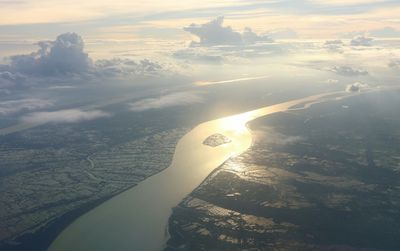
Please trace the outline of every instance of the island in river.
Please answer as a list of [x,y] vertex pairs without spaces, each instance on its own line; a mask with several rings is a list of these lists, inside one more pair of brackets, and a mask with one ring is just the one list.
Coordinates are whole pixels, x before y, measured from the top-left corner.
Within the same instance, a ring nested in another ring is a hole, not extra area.
[[203,142],[204,145],[209,145],[207,146],[216,147],[225,144],[230,143],[231,141],[229,138],[221,134],[217,133],[206,138]]

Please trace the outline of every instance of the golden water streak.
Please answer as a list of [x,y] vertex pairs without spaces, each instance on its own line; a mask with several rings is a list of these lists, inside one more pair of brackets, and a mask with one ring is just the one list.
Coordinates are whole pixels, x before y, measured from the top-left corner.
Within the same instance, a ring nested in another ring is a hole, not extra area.
[[[144,250],[161,250],[167,238],[166,228],[171,211],[186,196],[202,183],[210,173],[232,156],[241,154],[251,146],[252,140],[251,134],[246,125],[250,121],[260,117],[279,112],[285,111],[296,105],[303,105],[304,109],[310,104],[324,100],[330,100],[342,96],[350,95],[343,92],[339,92],[313,96],[283,103],[215,120],[200,124],[182,138],[177,144],[173,160],[169,167],[156,175],[152,176],[130,189],[107,201],[79,218],[62,232],[49,248],[50,251],[84,251],[91,250],[102,251],[117,250],[121,251]],[[231,142],[214,148],[207,146],[202,143],[207,137],[219,133],[231,138]]]

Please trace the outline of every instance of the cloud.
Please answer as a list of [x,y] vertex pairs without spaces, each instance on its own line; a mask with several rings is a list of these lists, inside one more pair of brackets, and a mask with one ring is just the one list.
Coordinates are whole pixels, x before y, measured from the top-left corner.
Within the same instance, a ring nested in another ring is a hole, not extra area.
[[366,36],[367,32],[368,31],[349,31],[351,32],[346,32],[338,34],[337,33],[338,37],[346,39],[352,39],[356,37],[362,36]]
[[145,77],[173,76],[175,77],[179,75],[172,65],[167,67],[151,60],[145,59],[135,61],[130,59],[122,58],[105,59],[93,61],[84,50],[85,46],[82,37],[75,33],[65,33],[60,35],[53,41],[42,41],[35,44],[40,47],[38,50],[29,54],[11,56],[7,58],[7,64],[0,65],[0,95],[6,91],[24,90],[31,87],[38,86],[50,86],[64,85],[75,86],[89,82],[104,82],[104,80],[111,80],[111,82],[130,80]]
[[285,29],[281,29],[270,31],[269,31],[264,35],[267,37],[273,39],[293,39],[298,38],[298,36],[297,32],[291,29],[287,28]]
[[196,42],[192,41],[191,46],[206,46],[229,45],[236,45],[253,44],[257,42],[268,41],[272,40],[267,36],[262,36],[258,35],[249,28],[245,28],[245,29],[242,33],[235,31],[229,26],[223,27],[224,17],[219,17],[209,22],[204,24],[192,24],[189,26],[184,28],[184,30],[198,37],[200,41]]
[[368,75],[368,72],[364,70],[360,69],[353,68],[349,66],[334,66],[326,69],[326,70],[333,72],[339,75],[348,76],[357,76]]
[[328,50],[333,51],[342,51],[342,49],[344,45],[343,41],[341,40],[329,40],[325,41],[325,42],[323,47]]
[[310,0],[310,2],[319,4],[334,5],[345,5],[343,6],[352,5],[364,4],[373,3],[379,3],[387,1],[385,0]]
[[173,53],[173,57],[177,59],[186,60],[190,59],[192,61],[196,61],[202,63],[211,63],[218,64],[223,62],[224,60],[224,56],[220,55],[222,54],[218,52],[207,51],[197,48],[186,48],[188,49],[179,50]]
[[189,92],[177,92],[179,93],[174,93],[162,96],[158,98],[151,98],[145,99],[129,104],[130,110],[136,112],[155,109],[160,109],[169,107],[173,107],[186,105],[204,102],[202,97],[196,94]]
[[362,36],[358,36],[354,38],[353,38],[350,43],[353,46],[372,46],[372,41],[375,39],[371,38]]
[[82,38],[76,33],[65,33],[58,36],[55,41],[44,41],[38,42],[39,50],[28,55],[18,55],[10,57],[10,67],[17,72],[34,75],[47,76],[71,74],[86,72],[90,69],[92,63],[87,53],[84,52],[84,43]]
[[[184,28],[184,30],[198,37],[199,41],[192,41],[189,47],[174,52],[173,55],[176,59],[187,60],[191,62],[219,64],[225,62],[243,62],[243,59],[246,60],[253,57],[264,57],[288,52],[293,46],[291,43],[280,43],[274,42],[268,34],[260,35],[254,32],[251,28],[247,27],[241,32],[234,31],[230,26],[223,26],[224,17],[219,17],[209,22],[202,24],[192,24],[189,26]],[[281,32],[285,32],[289,33],[289,29]]]
[[109,117],[112,115],[100,110],[85,111],[77,109],[64,109],[66,110],[61,110],[49,112],[37,112],[26,115],[21,118],[22,122],[35,124],[56,123],[77,123],[77,122],[93,120],[99,118]]
[[21,99],[19,100],[12,100],[4,101],[0,102],[0,115],[7,115],[20,112],[23,111],[30,111],[40,109],[47,108],[53,105],[53,102],[49,100],[33,99]]
[[355,82],[355,83],[347,85],[346,87],[346,91],[349,92],[359,92],[363,89],[368,87],[368,85],[364,83],[360,82]]
[[139,60],[141,61],[136,61],[129,59],[113,58],[115,59],[109,59],[97,60],[94,65],[96,74],[98,75],[110,77],[123,76],[129,76],[129,75],[133,76],[144,75],[149,76],[156,75],[163,72],[163,67],[159,63],[151,61],[147,59]]
[[27,55],[18,55],[10,57],[10,64],[8,67],[12,71],[19,74],[25,74],[43,77],[73,75],[78,76],[82,75],[86,77],[101,76],[106,76],[110,77],[132,75],[151,75],[162,71],[163,67],[159,64],[146,59],[141,60],[137,62],[129,59],[124,59],[118,58],[97,60],[93,63],[86,52],[84,52],[84,43],[82,38],[75,33],[66,33],[58,36],[55,41],[42,41],[38,43],[39,50]]
[[[11,87],[19,84],[24,82],[25,81],[25,77],[22,75],[18,73],[14,73],[4,70],[6,71],[1,71],[1,67],[0,70],[0,88],[2,88]],[[5,66],[4,68],[6,68]]]
[[392,27],[385,27],[381,29],[371,30],[369,33],[370,35],[374,37],[378,37],[389,38],[400,37],[400,30],[398,30]]
[[324,82],[328,84],[336,84],[340,81],[339,80],[333,79],[328,79]]
[[243,44],[253,44],[259,42],[272,42],[273,40],[267,35],[259,35],[252,31],[251,28],[248,27],[247,26],[241,34]]
[[398,69],[399,67],[400,69],[400,59],[396,59],[398,60],[393,60],[389,63],[389,67]]
[[285,135],[278,132],[272,128],[270,127],[264,126],[258,130],[254,131],[255,136],[257,140],[261,138],[265,141],[272,147],[280,147],[297,143],[305,140],[305,138],[301,136],[289,135]]

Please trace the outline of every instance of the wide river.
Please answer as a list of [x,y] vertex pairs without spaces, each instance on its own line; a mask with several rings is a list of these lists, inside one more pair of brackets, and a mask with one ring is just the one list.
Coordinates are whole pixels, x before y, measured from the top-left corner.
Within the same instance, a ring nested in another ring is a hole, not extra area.
[[[275,113],[287,111],[294,106],[298,109],[306,108],[313,104],[350,95],[343,92],[337,92],[318,95],[290,101],[235,115],[203,123],[197,126],[183,137],[177,144],[171,165],[161,172],[144,180],[136,186],[116,196],[78,218],[61,233],[49,247],[49,251],[108,251],[113,250],[124,251],[143,250],[150,251],[163,249],[168,235],[167,229],[168,219],[172,212],[172,208],[179,204],[183,199],[202,183],[209,174],[231,157],[242,153],[250,147],[252,142],[252,136],[246,125],[254,119]],[[222,134],[229,138],[232,142],[216,147],[212,147],[202,144],[206,138],[217,133]]]

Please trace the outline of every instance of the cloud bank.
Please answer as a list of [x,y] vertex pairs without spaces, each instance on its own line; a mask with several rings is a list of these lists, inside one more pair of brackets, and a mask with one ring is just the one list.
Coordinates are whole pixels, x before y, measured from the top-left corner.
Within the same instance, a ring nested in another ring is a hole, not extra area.
[[20,112],[23,111],[31,111],[39,109],[47,108],[53,105],[53,102],[49,100],[33,99],[21,99],[19,100],[14,100],[4,101],[0,102],[0,115],[7,115]]
[[77,109],[66,109],[64,110],[55,111],[49,112],[37,112],[26,115],[21,118],[21,122],[36,124],[55,123],[75,123],[85,121],[93,120],[99,118],[109,117],[112,115],[100,110],[85,111]]
[[326,69],[339,75],[346,76],[359,76],[368,75],[368,72],[364,70],[360,69],[358,69],[348,66],[333,66],[329,68]]
[[389,67],[399,69],[400,67],[400,59],[398,60],[393,60],[389,63]]
[[75,33],[65,33],[60,35],[53,41],[41,41],[36,44],[39,48],[38,50],[29,54],[11,56],[7,58],[7,64],[0,65],[0,90],[13,89],[23,89],[37,84],[50,86],[57,82],[67,82],[73,84],[81,84],[90,81],[101,81],[105,78],[124,79],[132,79],[135,77],[144,77],[167,75],[173,72],[169,69],[167,69],[160,64],[146,59],[136,61],[124,58],[105,59],[93,61],[85,51],[85,46],[82,37]]
[[186,105],[198,103],[203,103],[203,98],[195,93],[187,92],[177,92],[179,93],[174,93],[162,96],[158,98],[151,98],[145,99],[129,104],[129,109],[132,111],[138,112],[147,110],[160,109],[169,107],[173,107]]
[[326,40],[323,47],[328,50],[333,51],[337,51],[335,52],[342,51],[344,44],[342,40]]
[[192,41],[191,46],[206,46],[229,45],[238,45],[253,44],[257,42],[268,41],[272,41],[270,37],[266,36],[259,35],[254,32],[249,28],[245,28],[245,29],[242,33],[235,31],[229,26],[223,26],[224,17],[219,17],[209,22],[204,24],[192,24],[189,26],[184,28],[184,30],[198,37],[199,38],[199,42]]
[[370,35],[374,37],[392,38],[400,37],[400,30],[398,30],[392,27],[385,27],[381,29],[371,30],[369,33]]
[[372,43],[374,39],[372,38],[362,36],[358,36],[354,38],[353,38],[350,43],[353,46],[372,46]]

